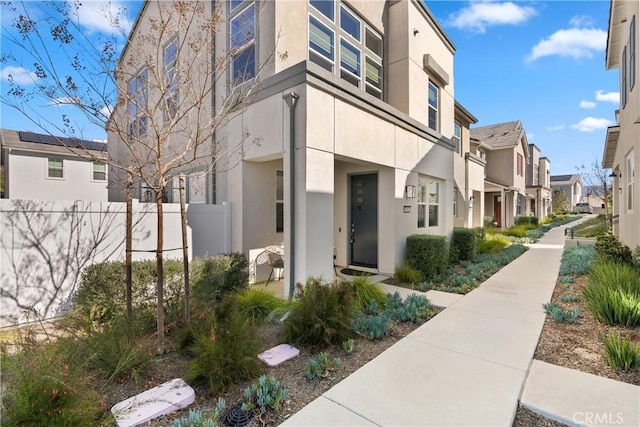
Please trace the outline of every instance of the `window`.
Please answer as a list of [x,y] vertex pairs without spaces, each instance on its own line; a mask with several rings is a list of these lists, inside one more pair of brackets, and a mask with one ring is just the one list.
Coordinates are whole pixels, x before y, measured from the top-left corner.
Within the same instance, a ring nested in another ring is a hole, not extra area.
[[453,198],[453,214],[454,218],[457,218],[458,216],[457,202],[458,188],[456,187],[454,187]]
[[232,79],[237,84],[241,83],[253,78],[255,74],[255,6],[251,4],[232,18],[230,22],[230,28],[231,34],[230,41],[230,45],[232,57]]
[[63,163],[63,158],[48,158],[47,165],[47,178],[64,178]]
[[462,151],[461,148],[461,127],[460,123],[456,121],[454,124],[454,130],[453,141],[456,147],[456,153],[460,153],[460,155]]
[[165,112],[165,119],[172,120],[176,117],[178,105],[178,78],[176,70],[176,65],[178,50],[178,44],[177,39],[174,39],[168,43],[164,50],[165,90],[164,98],[165,102],[164,108]]
[[129,138],[139,138],[145,135],[147,130],[147,117],[146,113],[147,109],[147,84],[148,72],[145,67],[129,82],[128,93],[129,98],[128,103],[129,125]]
[[107,173],[106,164],[98,162],[93,162],[92,165],[92,179],[96,181],[106,181],[107,177]]
[[[359,17],[345,5],[333,1],[309,0],[309,60],[329,71],[336,74],[353,85],[380,99],[383,95],[383,82],[382,67],[383,43],[382,38]],[[337,16],[335,13],[336,4],[339,4]]]
[[533,185],[539,185],[539,165],[534,165],[533,168]]
[[284,193],[283,170],[276,170],[276,194],[275,198],[276,202],[276,233],[280,233],[284,231]]
[[630,211],[634,210],[634,174],[635,176],[633,150],[627,155],[626,162],[626,176],[627,210]]
[[434,130],[434,131],[438,131],[438,111],[439,93],[439,89],[436,85],[429,81],[428,100],[428,127]]
[[519,194],[517,194],[516,199],[517,206],[516,207],[516,215],[522,215],[522,206],[523,196]]
[[524,161],[523,157],[519,152],[517,155],[517,175],[520,176],[524,176]]
[[629,91],[633,88],[635,84],[636,66],[636,37],[635,14],[632,18],[630,26],[629,47]]
[[439,225],[439,182],[433,180],[423,179],[419,179],[418,186],[418,228],[425,228],[426,224],[430,227],[435,227]]
[[621,69],[621,100],[622,108],[626,107],[627,97],[627,51],[625,46],[623,50],[622,56]]

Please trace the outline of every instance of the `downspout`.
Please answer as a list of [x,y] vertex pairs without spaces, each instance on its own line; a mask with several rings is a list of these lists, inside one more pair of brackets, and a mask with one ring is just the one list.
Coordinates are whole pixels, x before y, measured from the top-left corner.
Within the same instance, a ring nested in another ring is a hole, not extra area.
[[295,108],[299,97],[295,92],[291,92],[284,95],[283,97],[289,108],[290,115],[289,144],[289,181],[290,195],[289,210],[290,232],[290,241],[287,255],[291,267],[288,275],[289,287],[289,301],[293,298],[295,287],[295,198],[295,112]]

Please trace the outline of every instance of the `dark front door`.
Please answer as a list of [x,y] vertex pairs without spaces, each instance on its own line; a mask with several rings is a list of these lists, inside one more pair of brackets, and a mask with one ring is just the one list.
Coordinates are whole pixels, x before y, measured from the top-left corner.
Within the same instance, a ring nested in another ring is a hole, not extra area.
[[500,228],[502,227],[501,220],[502,220],[501,215],[501,211],[502,197],[498,195],[494,196],[494,214],[495,222],[497,223],[497,227]]
[[364,267],[377,268],[378,262],[378,201],[377,174],[352,175],[350,178],[351,206],[351,227],[350,236],[351,264]]

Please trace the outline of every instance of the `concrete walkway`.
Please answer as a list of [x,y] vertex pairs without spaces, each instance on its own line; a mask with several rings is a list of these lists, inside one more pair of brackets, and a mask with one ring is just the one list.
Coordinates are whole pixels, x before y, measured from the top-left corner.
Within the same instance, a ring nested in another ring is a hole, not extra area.
[[511,426],[545,319],[542,304],[550,300],[555,286],[564,244],[564,227],[556,227],[544,235],[540,242],[464,297],[450,303],[448,308],[315,400],[282,424],[287,426]]

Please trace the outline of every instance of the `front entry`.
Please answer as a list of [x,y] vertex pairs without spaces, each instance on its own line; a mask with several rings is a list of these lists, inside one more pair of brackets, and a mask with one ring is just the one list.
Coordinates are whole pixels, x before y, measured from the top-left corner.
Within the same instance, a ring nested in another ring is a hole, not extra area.
[[501,228],[502,226],[502,206],[501,208],[502,201],[502,197],[499,195],[495,195],[494,198],[494,216],[497,227],[497,228]]
[[378,174],[350,175],[350,190],[351,202],[350,206],[351,216],[350,245],[350,260],[352,265],[371,268],[377,268],[378,262]]

